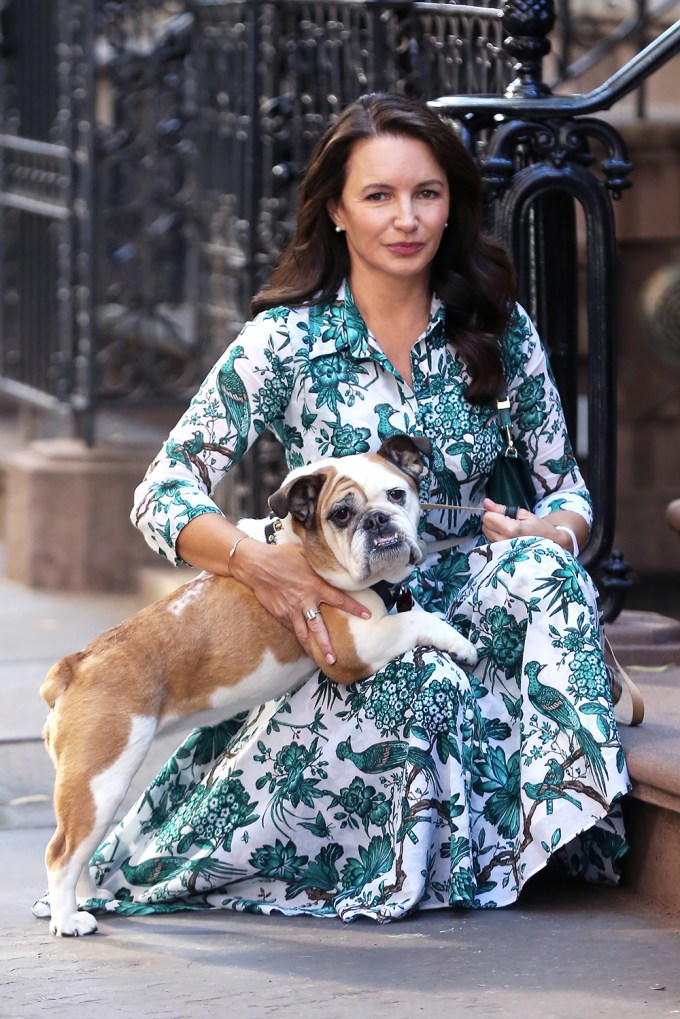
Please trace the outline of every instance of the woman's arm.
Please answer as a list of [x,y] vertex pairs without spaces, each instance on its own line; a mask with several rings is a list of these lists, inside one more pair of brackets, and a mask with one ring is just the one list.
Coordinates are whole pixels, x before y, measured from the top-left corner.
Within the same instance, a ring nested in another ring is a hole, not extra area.
[[284,321],[263,314],[248,324],[206,377],[191,404],[170,435],[136,491],[132,519],[155,551],[178,564],[183,562],[218,575],[233,575],[251,588],[262,605],[283,624],[294,631],[306,651],[310,651],[309,628],[329,661],[335,660],[322,616],[308,622],[303,612],[318,608],[322,601],[366,618],[367,609],[348,595],[331,587],[310,568],[299,550],[288,547],[273,547],[247,537],[219,511],[211,496],[219,481],[236,465],[265,426],[283,418],[292,393],[292,373],[278,356],[279,346],[289,340]]
[[536,489],[536,500],[532,512],[520,509],[515,519],[505,516],[505,507],[486,499],[483,531],[490,540],[533,535],[550,538],[566,549],[576,554],[587,543],[592,519],[592,502],[571,447],[559,393],[544,350],[536,331],[525,312],[518,306],[504,338],[503,352],[508,388],[513,439],[530,466]]
[[310,568],[301,549],[292,545],[269,545],[247,536],[222,515],[205,514],[186,524],[177,538],[177,550],[184,561],[214,574],[233,577],[251,588],[261,605],[283,625],[292,630],[307,653],[311,655],[310,630],[314,633],[315,639],[329,664],[335,663],[335,655],[321,614],[313,620],[307,620],[304,613],[309,609],[317,609],[322,602],[363,618],[369,618],[371,612],[349,595],[331,586]]

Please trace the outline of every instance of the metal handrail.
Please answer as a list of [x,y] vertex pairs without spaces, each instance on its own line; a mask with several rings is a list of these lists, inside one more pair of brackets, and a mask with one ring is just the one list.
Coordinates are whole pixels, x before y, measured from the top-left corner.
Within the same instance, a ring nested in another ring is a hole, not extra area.
[[603,83],[587,93],[564,96],[543,95],[537,98],[511,95],[497,96],[443,96],[430,101],[432,108],[454,113],[458,116],[478,114],[531,115],[535,117],[556,117],[589,114],[608,109],[642,84],[644,80],[680,51],[680,20],[678,20]]

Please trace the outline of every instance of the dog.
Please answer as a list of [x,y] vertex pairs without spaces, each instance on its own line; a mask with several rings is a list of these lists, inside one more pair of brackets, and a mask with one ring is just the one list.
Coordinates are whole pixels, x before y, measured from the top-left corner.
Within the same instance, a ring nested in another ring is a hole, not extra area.
[[[57,826],[46,853],[52,933],[63,936],[79,936],[97,931],[96,919],[77,905],[91,897],[105,897],[90,879],[88,860],[111,827],[116,812],[158,729],[179,718],[210,709],[227,718],[291,691],[313,675],[315,664],[334,680],[346,685],[374,674],[398,656],[422,644],[447,651],[467,668],[477,661],[474,647],[441,617],[419,610],[390,614],[380,587],[399,583],[423,557],[416,533],[420,510],[416,483],[426,468],[421,453],[427,453],[428,441],[397,434],[384,442],[377,453],[326,459],[292,471],[268,502],[275,517],[277,543],[298,543],[313,569],[333,586],[348,591],[373,612],[368,621],[323,604],[320,608],[338,661],[330,666],[314,642],[314,662],[306,654],[294,634],[269,615],[247,586],[234,579],[205,573],[92,641],[84,650],[61,659],[50,671],[39,691],[50,708],[44,731],[45,744],[56,768],[54,803]],[[245,521],[238,525],[264,540],[263,522]]]

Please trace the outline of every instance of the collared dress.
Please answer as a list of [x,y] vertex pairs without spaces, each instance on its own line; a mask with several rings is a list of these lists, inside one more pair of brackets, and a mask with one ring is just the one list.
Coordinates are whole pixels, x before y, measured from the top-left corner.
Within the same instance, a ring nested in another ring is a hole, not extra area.
[[[446,614],[475,644],[480,660],[468,673],[443,652],[417,647],[371,678],[343,688],[318,671],[299,689],[248,714],[191,732],[132,809],[98,849],[91,862],[92,878],[116,898],[91,905],[130,914],[209,908],[393,920],[416,909],[500,907],[515,902],[527,880],[551,862],[595,881],[616,881],[625,845],[619,799],[630,789],[602,653],[602,617],[596,589],[577,559],[550,540],[535,537],[486,543],[477,509],[423,511],[420,530],[425,542],[456,534],[463,540],[453,549],[426,557],[407,582],[424,610]],[[211,498],[217,485],[267,427],[277,433],[291,468],[322,458],[372,451],[394,431],[429,437],[433,452],[421,489],[422,501],[481,507],[489,472],[502,445],[494,408],[471,405],[464,396],[469,377],[464,363],[445,338],[443,307],[434,299],[427,328],[411,348],[412,388],[394,369],[363,321],[345,285],[334,302],[309,308],[268,310],[248,323],[210,372],[136,492],[133,521],[159,554],[179,564],[175,541],[183,526],[200,514],[220,512]],[[568,508],[591,522],[592,504],[570,447],[556,386],[538,336],[524,311],[516,306],[501,345],[516,445],[532,464],[537,515]]]

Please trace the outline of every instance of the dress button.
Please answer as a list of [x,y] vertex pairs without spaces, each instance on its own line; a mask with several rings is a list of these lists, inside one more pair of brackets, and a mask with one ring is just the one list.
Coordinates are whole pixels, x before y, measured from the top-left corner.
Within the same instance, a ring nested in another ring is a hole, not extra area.
[[472,708],[467,708],[465,711],[465,716],[466,720],[471,721],[474,717],[474,712]]

